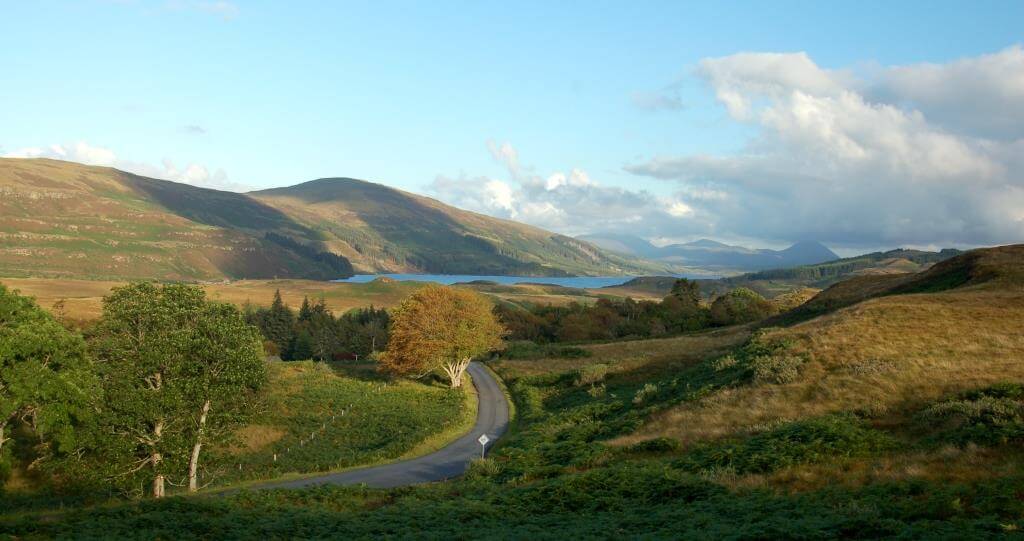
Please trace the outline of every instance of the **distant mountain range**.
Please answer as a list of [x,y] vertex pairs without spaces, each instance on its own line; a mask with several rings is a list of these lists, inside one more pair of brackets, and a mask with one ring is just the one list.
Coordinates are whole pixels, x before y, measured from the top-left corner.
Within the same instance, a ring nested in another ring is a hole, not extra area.
[[528,275],[533,276],[651,274],[668,272],[669,264],[651,264],[629,256],[613,254],[587,242],[526,225],[457,209],[432,199],[364,181],[346,178],[320,179],[290,187],[239,194],[144,177],[113,169],[47,159],[5,159],[0,159],[0,276],[35,276],[93,278],[210,279],[279,277],[333,279],[357,273],[396,272],[454,274]]
[[613,252],[649,260],[693,268],[727,271],[752,271],[815,264],[839,259],[838,255],[820,243],[811,241],[798,242],[783,250],[755,249],[729,245],[704,238],[693,242],[658,247],[639,237],[619,234],[596,234],[577,237]]

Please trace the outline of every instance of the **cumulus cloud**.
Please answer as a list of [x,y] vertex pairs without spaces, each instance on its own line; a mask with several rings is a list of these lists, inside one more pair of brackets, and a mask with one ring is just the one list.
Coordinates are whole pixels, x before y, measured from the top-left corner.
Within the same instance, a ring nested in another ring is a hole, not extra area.
[[231,181],[223,169],[210,170],[207,166],[196,163],[188,163],[180,166],[170,159],[166,158],[157,165],[120,159],[112,150],[80,141],[72,144],[56,144],[44,147],[29,147],[18,149],[5,153],[2,157],[15,158],[49,158],[80,163],[88,165],[113,167],[143,176],[174,181],[204,187],[239,192],[248,191],[251,187]]
[[530,172],[520,164],[518,152],[510,143],[497,144],[491,140],[487,146],[496,162],[504,166],[508,174],[506,180],[480,176],[438,176],[428,188],[431,193],[454,205],[494,216],[512,219],[570,235],[610,231],[628,232],[651,237],[677,225],[680,217],[692,218],[697,213],[680,197],[660,197],[643,190],[629,190],[596,182],[585,170],[577,168],[541,175]]
[[1024,241],[1024,52],[1016,46],[1000,52],[941,65],[924,64],[878,68],[857,74],[854,70],[829,70],[819,67],[807,54],[747,53],[703,60],[694,73],[706,82],[734,120],[758,127],[760,132],[737,154],[721,156],[701,155],[663,156],[626,167],[635,174],[677,181],[695,213],[708,219],[711,228],[722,233],[771,239],[813,238],[846,245],[965,245]]

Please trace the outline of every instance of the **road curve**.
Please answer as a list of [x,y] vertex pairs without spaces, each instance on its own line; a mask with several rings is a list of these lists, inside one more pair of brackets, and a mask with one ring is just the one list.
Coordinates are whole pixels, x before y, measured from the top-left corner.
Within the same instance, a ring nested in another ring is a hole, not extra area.
[[480,456],[481,446],[477,440],[481,434],[487,434],[491,441],[488,448],[506,431],[509,419],[509,405],[498,383],[490,372],[478,363],[472,362],[467,370],[477,391],[478,401],[477,419],[472,430],[447,446],[431,454],[390,464],[364,468],[288,481],[272,482],[250,487],[254,490],[285,488],[302,488],[323,485],[355,485],[362,484],[376,488],[389,488],[445,480],[462,475],[468,467],[471,460]]

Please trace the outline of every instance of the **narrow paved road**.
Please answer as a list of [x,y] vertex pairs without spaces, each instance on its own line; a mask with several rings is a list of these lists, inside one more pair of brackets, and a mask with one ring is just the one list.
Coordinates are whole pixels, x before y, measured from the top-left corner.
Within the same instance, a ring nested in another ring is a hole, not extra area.
[[481,434],[487,434],[491,441],[488,448],[506,431],[509,419],[508,403],[498,383],[487,369],[475,362],[467,368],[478,395],[478,412],[476,422],[471,431],[437,452],[417,458],[380,466],[371,467],[289,481],[273,482],[252,487],[254,489],[285,488],[299,488],[330,484],[341,485],[365,484],[377,488],[388,488],[444,480],[459,476],[465,472],[471,460],[480,456],[481,446],[477,440]]

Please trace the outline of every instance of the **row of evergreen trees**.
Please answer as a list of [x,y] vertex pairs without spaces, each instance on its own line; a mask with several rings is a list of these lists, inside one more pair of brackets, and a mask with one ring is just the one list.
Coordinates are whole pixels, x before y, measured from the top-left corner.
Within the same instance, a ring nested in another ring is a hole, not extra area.
[[353,360],[369,357],[387,346],[389,318],[388,310],[373,307],[354,309],[336,318],[322,298],[313,303],[306,297],[297,313],[284,303],[278,289],[269,308],[247,305],[243,311],[248,322],[260,329],[265,339],[265,350],[272,355],[278,355],[284,360]]

